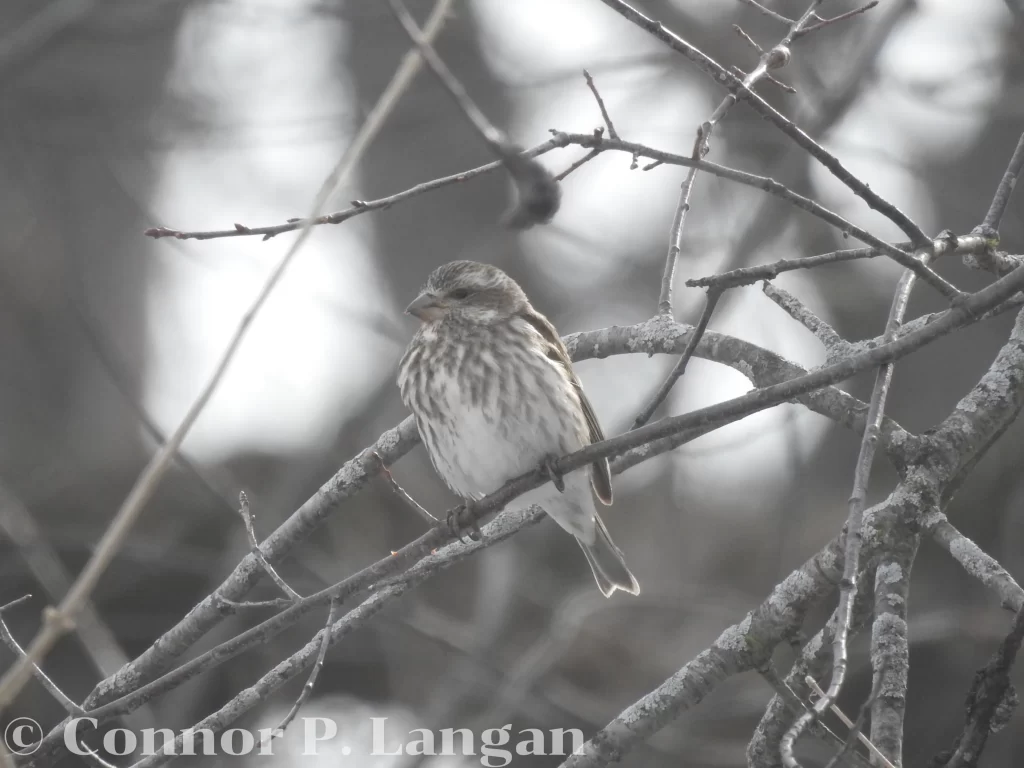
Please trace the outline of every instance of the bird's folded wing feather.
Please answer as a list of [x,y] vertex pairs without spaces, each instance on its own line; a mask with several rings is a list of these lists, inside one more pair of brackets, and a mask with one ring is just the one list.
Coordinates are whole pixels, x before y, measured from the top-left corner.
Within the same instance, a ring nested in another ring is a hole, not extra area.
[[[528,310],[521,315],[542,337],[546,343],[546,353],[548,358],[562,365],[566,370],[579,398],[589,430],[590,442],[595,443],[603,441],[604,437],[600,424],[578,378],[572,368],[568,352],[550,321],[538,312]],[[591,479],[595,492],[602,503],[608,505],[612,503],[613,496],[609,463],[607,459],[601,459],[592,464]]]

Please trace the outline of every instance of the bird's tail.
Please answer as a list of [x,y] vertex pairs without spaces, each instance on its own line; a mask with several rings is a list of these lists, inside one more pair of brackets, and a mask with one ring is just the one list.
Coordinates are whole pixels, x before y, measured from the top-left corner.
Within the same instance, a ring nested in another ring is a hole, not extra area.
[[576,537],[585,554],[599,588],[605,597],[610,597],[616,589],[635,595],[639,595],[640,589],[639,584],[626,565],[623,554],[614,543],[600,517],[595,513],[596,534],[594,543],[589,545]]

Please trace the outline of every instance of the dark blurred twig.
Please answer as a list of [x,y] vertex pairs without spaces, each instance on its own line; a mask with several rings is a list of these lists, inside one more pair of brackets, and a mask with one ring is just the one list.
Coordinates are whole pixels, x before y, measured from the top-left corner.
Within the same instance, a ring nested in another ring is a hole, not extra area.
[[[46,593],[51,602],[58,602],[68,591],[72,581],[59,556],[32,513],[4,482],[0,482],[0,529],[14,545],[35,579]],[[100,617],[90,600],[81,609],[76,624],[76,634],[99,673],[104,676],[110,675],[129,662],[115,635]],[[147,725],[155,725],[151,713],[147,713]]]
[[976,673],[965,703],[965,724],[963,732],[957,736],[952,747],[936,756],[931,761],[930,768],[976,768],[990,733],[1004,727],[1016,705],[1017,697],[1009,678],[1024,636],[1024,607],[1015,614],[1010,631],[986,666]]
[[393,13],[435,75],[455,101],[479,134],[504,165],[516,186],[517,199],[513,209],[505,217],[506,224],[515,228],[527,228],[550,221],[560,208],[561,188],[551,174],[538,162],[509,141],[506,136],[489,121],[422,33],[401,0],[388,0]]
[[[410,198],[454,184],[460,183],[503,167],[502,161],[494,161],[481,166],[419,184],[403,191],[387,197],[369,201],[356,200],[346,209],[317,217],[311,220],[298,218],[276,225],[253,227],[237,224],[229,230],[182,231],[165,227],[156,227],[145,230],[144,235],[158,239],[166,237],[203,240],[236,237],[261,236],[264,241],[281,234],[299,230],[306,226],[317,226],[342,223],[354,217],[373,211],[385,210]],[[524,155],[534,157],[551,151],[561,146],[556,140],[552,139],[524,151]]]

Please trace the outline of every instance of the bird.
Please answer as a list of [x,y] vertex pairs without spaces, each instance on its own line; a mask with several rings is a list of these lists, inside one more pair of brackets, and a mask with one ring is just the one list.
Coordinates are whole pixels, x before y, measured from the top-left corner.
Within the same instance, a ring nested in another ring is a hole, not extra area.
[[608,598],[617,590],[636,595],[641,589],[597,512],[596,500],[610,506],[613,498],[610,467],[607,458],[562,475],[555,470],[553,460],[605,439],[599,421],[572,367],[569,354],[552,323],[534,308],[518,283],[496,266],[461,259],[437,267],[405,311],[421,322],[399,364],[398,384],[403,402],[412,413],[434,469],[450,489],[468,503],[493,492],[512,479],[542,467],[550,480],[509,503],[518,510],[537,503],[562,528],[574,536],[582,548],[601,592]]

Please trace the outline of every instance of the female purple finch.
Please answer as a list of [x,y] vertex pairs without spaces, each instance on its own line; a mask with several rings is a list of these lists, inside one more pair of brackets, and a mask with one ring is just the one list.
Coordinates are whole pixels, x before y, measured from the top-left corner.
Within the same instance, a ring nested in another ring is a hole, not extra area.
[[422,321],[401,361],[398,380],[403,401],[412,412],[434,468],[451,490],[466,500],[479,499],[514,478],[544,466],[552,480],[513,501],[519,509],[537,503],[564,529],[575,536],[585,553],[601,593],[608,597],[617,589],[637,595],[640,588],[597,513],[594,496],[606,505],[612,502],[611,474],[606,458],[560,477],[553,472],[552,460],[604,439],[599,423],[573,371],[568,353],[551,323],[533,308],[520,286],[497,267],[468,261],[454,261],[432,271],[424,288],[405,311]]

